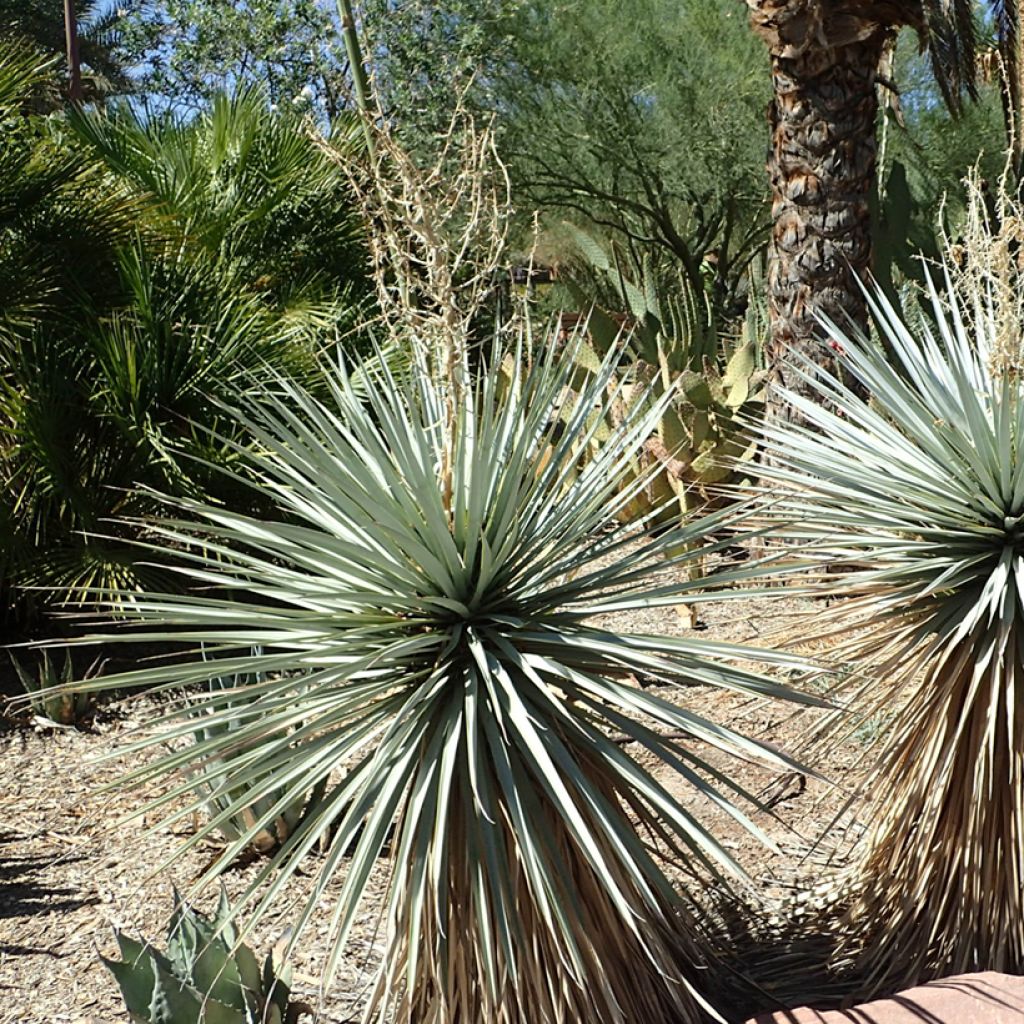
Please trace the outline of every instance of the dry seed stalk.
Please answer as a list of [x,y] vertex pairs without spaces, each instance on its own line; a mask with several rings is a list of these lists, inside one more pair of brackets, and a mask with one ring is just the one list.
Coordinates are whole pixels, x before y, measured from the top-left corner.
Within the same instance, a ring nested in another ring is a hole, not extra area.
[[[346,172],[360,201],[367,224],[380,319],[386,335],[407,342],[437,380],[445,381],[449,390],[446,428],[449,439],[453,437],[455,413],[468,378],[467,341],[472,335],[472,324],[490,296],[504,262],[511,208],[511,183],[496,149],[493,121],[480,128],[460,99],[434,159],[424,167],[403,146],[379,108],[364,118],[374,142],[365,165],[346,158],[314,131],[314,139]],[[446,505],[450,506],[450,467],[443,475],[449,481]]]
[[480,127],[459,102],[433,160],[424,167],[402,145],[379,110],[373,121],[375,152],[367,164],[349,161],[321,138],[319,142],[348,175],[359,197],[370,231],[370,245],[381,320],[388,333],[411,341],[430,361],[432,368],[456,388],[462,386],[466,343],[473,321],[485,304],[504,261],[511,210],[510,180],[496,149],[493,123]]
[[976,170],[966,179],[967,213],[957,240],[944,233],[945,248],[953,257],[949,262],[954,286],[962,299],[963,312],[975,330],[986,330],[992,336],[990,372],[995,376],[1004,374],[1019,375],[1024,357],[1024,205],[1002,185],[994,191],[990,211],[987,194]]

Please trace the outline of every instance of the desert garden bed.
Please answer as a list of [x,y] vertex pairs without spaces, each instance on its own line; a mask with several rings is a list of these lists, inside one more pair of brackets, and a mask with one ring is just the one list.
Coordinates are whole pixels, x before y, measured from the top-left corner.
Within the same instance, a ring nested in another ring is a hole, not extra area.
[[[157,788],[96,794],[125,767],[115,752],[133,730],[144,728],[158,710],[158,699],[143,694],[117,705],[104,705],[91,731],[49,730],[10,720],[0,740],[0,870],[4,887],[0,910],[0,984],[4,1024],[101,1024],[128,1019],[119,992],[98,956],[114,954],[113,927],[162,941],[175,886],[184,892],[218,851],[212,841],[200,845],[168,871],[157,870],[166,857],[192,833],[187,819],[170,830],[153,833],[144,821],[122,821],[158,792]],[[673,784],[669,769],[660,769],[675,795],[702,816],[753,878],[752,900],[785,899],[802,878],[809,887],[821,881],[821,865],[842,839],[835,818],[863,760],[868,737],[861,734],[823,758],[816,754],[807,763],[837,786],[809,777],[791,776],[750,762],[730,766],[735,780],[763,799],[767,809],[752,816],[782,851],[774,855],[721,811],[706,805],[685,784]],[[356,1019],[382,951],[375,897],[386,883],[386,862],[382,859],[337,985],[321,1000],[317,979],[325,950],[312,938],[303,943],[294,965],[296,994],[321,1010],[320,1020],[333,1024]],[[664,687],[664,695],[753,736],[792,750],[800,745],[816,712],[794,713],[793,708],[702,688]],[[815,608],[808,600],[751,598],[706,607],[701,614],[710,637],[749,644]],[[316,872],[312,863],[308,877],[294,879],[276,916],[263,920],[251,943],[260,952],[270,948],[288,926],[289,905]],[[684,622],[672,608],[618,615],[613,625],[623,631],[681,632]],[[229,896],[238,893],[257,868],[255,861],[240,863],[223,878]],[[326,900],[314,934],[324,935],[331,899]],[[205,909],[217,900],[211,890],[198,903]]]

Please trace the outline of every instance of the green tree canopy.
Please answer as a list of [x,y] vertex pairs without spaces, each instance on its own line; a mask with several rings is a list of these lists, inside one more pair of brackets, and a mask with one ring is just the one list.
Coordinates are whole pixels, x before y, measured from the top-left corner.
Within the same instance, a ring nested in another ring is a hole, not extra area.
[[707,259],[722,298],[734,290],[745,261],[760,243],[767,187],[763,173],[765,146],[764,110],[768,97],[768,80],[741,12],[731,0],[639,0],[629,8],[627,25],[622,7],[611,0],[576,0],[560,5],[533,4],[515,21],[515,58],[502,78],[488,83],[494,109],[505,124],[504,145],[520,194],[527,204],[549,211],[553,220],[565,216],[598,225],[633,248],[634,255],[680,263],[694,286],[701,286],[702,263]]
[[313,110],[332,120],[346,105],[347,69],[333,2],[329,0],[247,0],[243,3],[220,0],[124,0],[121,27],[124,49],[135,65],[141,90],[156,107],[202,108],[218,93],[244,84],[259,83],[274,104]]

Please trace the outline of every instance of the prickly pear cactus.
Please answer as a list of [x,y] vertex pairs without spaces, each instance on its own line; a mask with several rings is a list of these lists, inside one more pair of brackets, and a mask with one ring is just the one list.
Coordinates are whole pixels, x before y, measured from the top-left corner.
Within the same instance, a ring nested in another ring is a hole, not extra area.
[[[665,522],[677,513],[683,514],[721,502],[720,486],[736,480],[739,466],[751,459],[756,448],[747,434],[744,419],[749,418],[762,403],[765,372],[757,367],[756,345],[744,340],[732,354],[721,371],[710,359],[698,369],[677,369],[681,361],[668,340],[657,352],[657,365],[638,358],[626,371],[631,383],[622,389],[623,403],[656,401],[671,393],[655,434],[646,441],[634,471],[647,477],[648,485],[622,514],[628,517],[647,515],[660,507]],[[650,472],[654,466],[660,466],[661,472]]]
[[[660,507],[665,518],[722,500],[715,488],[736,479],[737,467],[755,451],[744,424],[763,401],[765,374],[759,366],[760,341],[768,327],[753,295],[739,338],[727,338],[717,330],[708,300],[681,279],[670,295],[660,294],[649,268],[645,266],[640,284],[629,281],[613,252],[610,256],[593,238],[574,228],[578,246],[593,268],[612,279],[631,317],[626,348],[633,362],[623,368],[623,403],[659,400],[669,391],[673,395],[655,435],[648,439],[635,470],[650,480],[645,492],[622,513],[627,516],[645,515]],[[619,321],[587,300],[581,288],[570,282],[569,289],[579,302],[591,307],[587,328],[591,349],[581,345],[581,361],[605,353],[623,334]],[[650,473],[653,465],[661,465],[662,472]]]
[[[767,332],[767,311],[758,305],[753,266],[747,318],[737,338],[724,336],[717,328],[709,300],[681,277],[675,287],[660,295],[651,268],[645,264],[639,285],[627,279],[613,251],[611,257],[595,240],[578,229],[573,229],[582,253],[594,271],[612,281],[629,313],[628,326],[588,299],[581,285],[568,281],[568,290],[589,314],[586,325],[587,342],[578,346],[581,369],[608,353],[613,345],[621,344],[629,362],[623,365],[622,379],[614,384],[621,396],[620,415],[624,416],[632,404],[667,401],[656,431],[646,440],[634,466],[634,478],[644,478],[645,486],[621,511],[622,518],[632,521],[643,517],[654,527],[669,525],[675,519],[725,501],[724,485],[737,481],[742,464],[756,452],[745,425],[761,407],[766,374],[759,366],[760,342]],[[698,624],[694,609],[679,607],[680,616],[694,626]],[[699,561],[689,562],[694,579],[703,575]]]
[[702,503],[709,503],[714,496],[709,489],[734,478],[737,464],[752,456],[754,448],[739,420],[740,413],[748,413],[762,398],[765,373],[757,369],[755,347],[749,340],[734,352],[721,372],[709,361],[700,372],[688,369],[678,376],[678,398],[672,405],[662,425],[663,442],[684,465],[676,485],[694,488]]
[[294,1024],[308,1008],[290,1000],[290,971],[276,962],[271,952],[261,968],[249,946],[240,943],[230,919],[230,907],[222,889],[220,904],[213,919],[206,918],[181,902],[176,895],[177,905],[169,927],[167,953],[161,953],[120,933],[115,933],[122,960],[101,958],[117,980],[131,1019],[138,1024]]

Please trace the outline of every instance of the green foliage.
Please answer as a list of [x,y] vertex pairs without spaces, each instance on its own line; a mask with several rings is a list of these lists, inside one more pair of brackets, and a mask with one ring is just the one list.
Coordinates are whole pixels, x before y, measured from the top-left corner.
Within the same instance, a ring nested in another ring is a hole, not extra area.
[[131,237],[138,208],[127,196],[111,196],[96,165],[67,143],[61,119],[26,116],[24,108],[51,80],[51,69],[22,48],[3,43],[0,47],[0,119],[3,123],[4,146],[0,148],[0,494],[0,604],[7,610],[35,600],[31,594],[17,600],[9,588],[20,578],[29,583],[34,561],[56,555],[60,544],[56,536],[84,525],[80,511],[88,506],[90,495],[79,483],[93,471],[97,497],[107,498],[101,467],[129,457],[104,445],[83,421],[84,406],[77,396],[87,386],[89,365],[80,334],[86,309],[116,303],[119,290],[114,255]]
[[[746,340],[732,355],[721,372],[708,361],[700,371],[685,371],[679,378],[679,399],[673,403],[673,418],[661,427],[669,450],[676,438],[682,439],[678,450],[684,451],[688,467],[683,474],[683,481],[696,488],[705,501],[711,497],[715,486],[736,478],[736,463],[750,460],[756,444],[746,434],[750,427],[750,418],[763,404],[764,371],[758,368],[758,351],[754,341]],[[662,380],[671,380],[666,358],[662,356]]]
[[[272,114],[255,90],[219,98],[201,118],[143,120],[127,109],[42,118],[24,114],[22,101],[48,72],[9,48],[0,59],[0,110],[11,140],[0,154],[0,488],[9,497],[0,513],[0,587],[10,596],[4,605],[30,618],[34,608],[72,599],[93,585],[154,583],[128,544],[136,528],[110,520],[153,508],[137,485],[231,501],[232,485],[209,468],[233,457],[207,428],[228,428],[216,403],[236,398],[271,367],[304,380],[314,379],[320,351],[349,332],[366,289],[359,224],[345,177],[302,130],[298,119]],[[335,133],[336,146],[357,146],[352,126]]]
[[95,701],[92,694],[75,691],[69,688],[76,677],[70,651],[66,651],[63,666],[59,668],[51,658],[48,651],[44,650],[38,663],[36,675],[28,672],[12,653],[11,658],[14,668],[34,714],[63,726],[77,726],[87,723],[93,716],[95,709]]
[[568,216],[625,244],[637,269],[648,258],[655,273],[683,271],[692,289],[702,293],[710,270],[710,296],[717,312],[734,312],[748,260],[766,243],[765,108],[770,91],[763,53],[747,26],[744,10],[730,0],[643,0],[625,9],[610,0],[577,0],[567,4],[532,4],[511,21],[515,55],[506,72],[486,79],[487,99],[503,123],[504,145],[519,203],[553,213],[547,246],[556,262],[561,254],[557,222]]
[[[522,347],[509,352],[515,375],[506,389],[497,374],[438,381],[419,362],[402,375],[378,368],[364,402],[343,371],[332,377],[328,402],[284,381],[237,413],[259,450],[240,442],[237,456],[254,470],[254,493],[273,500],[275,512],[258,518],[199,502],[175,501],[186,517],[152,522],[146,548],[158,560],[172,547],[186,550],[181,572],[206,588],[189,595],[97,594],[152,640],[212,645],[224,656],[147,666],[105,681],[116,686],[151,685],[171,690],[230,672],[263,672],[242,726],[168,755],[164,744],[194,730],[194,701],[163,714],[161,729],[131,748],[163,751],[121,780],[133,786],[253,743],[240,760],[267,774],[252,793],[282,791],[288,802],[326,781],[327,791],[265,867],[254,874],[235,910],[265,915],[312,847],[327,843],[313,896],[298,917],[294,942],[311,926],[319,894],[337,873],[342,879],[330,925],[328,975],[334,973],[381,853],[390,850],[387,956],[369,1011],[391,1007],[397,1020],[613,1019],[628,999],[630,1020],[693,1020],[698,1015],[701,932],[691,900],[678,894],[650,851],[648,835],[674,855],[693,885],[737,868],[729,852],[612,733],[621,732],[756,832],[726,793],[739,790],[692,746],[664,734],[680,729],[711,747],[790,765],[789,759],[637,686],[628,677],[708,684],[766,696],[794,696],[737,663],[763,653],[694,639],[611,633],[596,624],[600,614],[712,598],[680,575],[706,537],[733,520],[725,513],[650,537],[640,523],[615,520],[645,481],[625,486],[637,448],[662,416],[664,401],[630,408],[581,470],[576,454],[594,438],[594,412],[605,415],[621,352],[612,350],[588,383],[579,384],[576,354],[547,343],[528,360]],[[175,817],[202,803],[188,778],[139,812]],[[228,865],[251,837],[231,842],[198,885]],[[223,693],[202,701],[225,720]],[[740,571],[715,578],[722,587],[746,577]],[[128,640],[133,629],[109,633],[101,642]],[[208,821],[189,845],[217,827]]]
[[[121,190],[145,198],[153,211],[153,228],[175,247],[187,246],[190,260],[204,254],[238,276],[233,288],[251,291],[285,319],[299,320],[306,309],[320,316],[317,330],[336,322],[339,311],[330,300],[341,300],[343,310],[352,306],[346,291],[359,283],[364,259],[357,216],[345,176],[307,134],[299,117],[268,112],[265,94],[253,86],[231,94],[217,94],[199,116],[188,119],[173,114],[143,119],[124,106],[108,115],[79,114],[71,120],[78,137],[95,153]],[[355,122],[339,122],[331,136],[332,145],[350,154],[359,145]]]
[[122,960],[101,958],[116,978],[132,1021],[138,1024],[295,1024],[305,1007],[290,1000],[290,970],[277,962],[273,953],[268,955],[261,969],[251,949],[241,942],[234,927],[226,893],[222,890],[218,910],[211,920],[176,898],[176,907],[169,926],[166,955],[119,932],[115,933]]
[[[694,293],[683,275],[669,288],[648,271],[636,284],[623,271],[615,248],[609,252],[583,230],[571,228],[573,236],[591,268],[591,282],[610,284],[628,317],[625,345],[629,363],[622,369],[622,404],[663,402],[662,416],[636,463],[636,475],[648,479],[646,489],[630,507],[630,515],[657,506],[665,516],[674,507],[683,517],[692,509],[720,498],[722,485],[738,478],[737,464],[752,457],[755,446],[749,432],[762,407],[764,375],[760,342],[766,330],[762,306],[753,296],[737,338],[718,329],[707,295]],[[603,356],[623,333],[619,321],[595,304],[585,291],[586,285],[569,282],[570,292],[584,308],[591,307],[587,328],[594,349]],[[651,466],[661,469],[652,475]]]
[[[645,256],[661,271],[682,269],[695,289],[702,290],[709,270],[715,309],[735,312],[747,263],[765,244],[764,108],[768,98],[768,75],[764,57],[733,0],[671,2],[648,0],[630,5],[626,32],[622,7],[605,0],[579,0],[553,5],[524,0],[462,0],[442,6],[417,0],[395,5],[387,0],[367,0],[362,23],[382,105],[412,148],[436,148],[459,101],[482,120],[495,116],[518,207],[528,214],[539,206],[544,213],[543,259],[559,263],[567,248],[561,223],[568,216],[593,231],[597,227],[629,245],[638,266]],[[532,222],[523,221],[524,247],[529,247]]]
[[[283,739],[288,730],[227,744],[222,754],[202,763],[196,774],[196,791],[204,794],[207,814],[228,841],[233,842],[244,836],[251,836],[250,845],[256,852],[267,853],[287,840],[301,819],[306,802],[306,793],[297,800],[282,787],[265,792],[260,787],[268,773],[257,764],[246,763],[256,747]],[[194,741],[199,747],[217,739],[234,740],[245,726],[253,724],[262,712],[255,690],[268,679],[262,672],[233,672],[211,678],[207,688],[212,697],[195,712]],[[322,783],[309,800],[313,806],[324,792]],[[258,662],[263,650],[258,646],[251,649],[252,658]],[[235,765],[241,765],[241,771],[233,771]],[[254,789],[259,795],[252,798]]]
[[879,158],[879,187],[873,211],[874,276],[893,298],[903,280],[925,284],[919,255],[935,261],[941,256],[941,227],[958,233],[966,212],[966,194],[963,183],[969,172],[977,172],[993,188],[1005,171],[1007,142],[1000,91],[997,82],[979,85],[977,100],[952,116],[943,103],[926,55],[920,53],[916,39],[909,30],[897,41],[893,74],[900,91],[898,100],[882,107]]
[[519,55],[518,24],[537,6],[528,0],[448,0],[443,6],[428,0],[363,0],[362,27],[373,66],[375,89],[384,110],[394,117],[406,145],[436,147],[438,134],[447,132],[458,97],[468,91],[474,95],[470,105],[493,111],[493,88],[515,70]]

